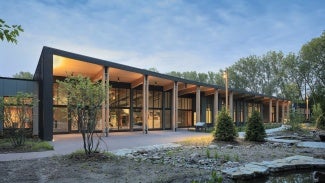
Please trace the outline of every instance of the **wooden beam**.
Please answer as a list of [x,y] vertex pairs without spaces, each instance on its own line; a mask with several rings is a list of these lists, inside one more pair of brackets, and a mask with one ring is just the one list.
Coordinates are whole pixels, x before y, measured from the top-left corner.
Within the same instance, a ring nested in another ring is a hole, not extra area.
[[131,88],[133,88],[137,87],[142,84],[143,84],[144,79],[142,78],[144,78],[142,75],[141,77],[135,80],[131,83]]
[[168,84],[163,86],[163,90],[166,91],[170,90],[174,88],[174,81],[172,81]]
[[196,91],[196,86],[193,87],[184,89],[183,90],[178,92],[178,94],[179,96],[191,93],[195,93]]
[[101,69],[96,75],[91,78],[92,81],[96,82],[101,79],[103,75],[103,70],[105,69]]

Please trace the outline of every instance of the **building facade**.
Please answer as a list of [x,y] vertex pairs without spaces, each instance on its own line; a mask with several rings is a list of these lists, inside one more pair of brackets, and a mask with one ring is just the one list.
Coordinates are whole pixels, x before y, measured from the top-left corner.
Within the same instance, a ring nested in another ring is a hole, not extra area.
[[[216,123],[216,117],[219,111],[228,103],[228,109],[236,124],[243,124],[248,118],[253,110],[258,110],[261,114],[264,122],[283,122],[288,118],[290,101],[270,96],[266,96],[233,89],[227,89],[224,87],[188,80],[159,73],[85,56],[47,47],[44,47],[41,54],[34,76],[33,81],[28,81],[36,85],[31,92],[35,92],[39,100],[38,105],[33,109],[34,115],[38,117],[33,119],[34,127],[34,134],[45,140],[52,140],[53,134],[60,133],[71,133],[78,132],[78,128],[77,121],[71,116],[67,107],[66,93],[64,93],[57,82],[59,80],[63,80],[68,74],[88,76],[92,81],[98,81],[104,84],[109,83],[110,87],[106,89],[106,100],[103,104],[101,112],[101,116],[98,120],[97,130],[101,131],[107,128],[111,131],[158,130],[174,130],[178,127],[191,127],[200,121],[212,124]],[[10,93],[0,93],[0,97],[5,97],[9,95],[14,95],[14,90]],[[5,79],[0,77],[0,81]]]

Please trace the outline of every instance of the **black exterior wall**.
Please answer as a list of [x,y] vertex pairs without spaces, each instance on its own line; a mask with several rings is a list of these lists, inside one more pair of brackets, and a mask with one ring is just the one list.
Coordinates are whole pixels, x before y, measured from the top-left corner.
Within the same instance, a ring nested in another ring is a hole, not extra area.
[[53,138],[53,87],[53,54],[50,49],[43,49],[40,57],[38,65],[36,71],[34,75],[34,79],[39,81],[39,102],[40,100],[39,107],[39,137],[44,140],[51,141]]

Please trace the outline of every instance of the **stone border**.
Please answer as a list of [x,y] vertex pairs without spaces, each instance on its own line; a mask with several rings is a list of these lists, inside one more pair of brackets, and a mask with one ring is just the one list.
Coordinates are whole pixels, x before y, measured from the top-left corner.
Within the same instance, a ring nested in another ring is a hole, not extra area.
[[239,179],[243,180],[252,179],[256,177],[269,175],[271,173],[276,173],[284,171],[294,170],[313,169],[325,169],[325,160],[323,159],[317,159],[312,157],[297,155],[281,159],[271,161],[255,162],[249,163],[243,166],[232,168],[222,170],[222,172],[226,174],[229,177],[233,179]]

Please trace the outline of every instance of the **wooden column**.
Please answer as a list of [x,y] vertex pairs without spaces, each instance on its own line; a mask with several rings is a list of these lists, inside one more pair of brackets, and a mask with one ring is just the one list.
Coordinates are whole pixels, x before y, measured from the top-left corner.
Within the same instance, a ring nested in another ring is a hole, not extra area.
[[269,104],[269,122],[272,122],[272,99],[270,99]]
[[230,115],[234,122],[234,117],[233,102],[233,93],[232,90],[229,94],[229,109]]
[[148,132],[148,106],[149,86],[148,76],[146,75],[144,75],[143,80],[143,106],[142,110],[143,118],[143,133],[147,134]]
[[196,122],[200,122],[201,121],[200,112],[200,86],[197,86],[196,89]]
[[176,131],[176,124],[178,120],[178,84],[179,83],[175,82],[173,84],[172,104],[172,131]]
[[279,100],[276,100],[276,121],[278,124],[279,120]]
[[214,94],[214,109],[213,116],[214,114],[213,118],[214,116],[213,121],[215,124],[216,122],[216,120],[218,116],[218,110],[219,112],[218,106],[219,108],[218,103],[218,89],[215,89]]

